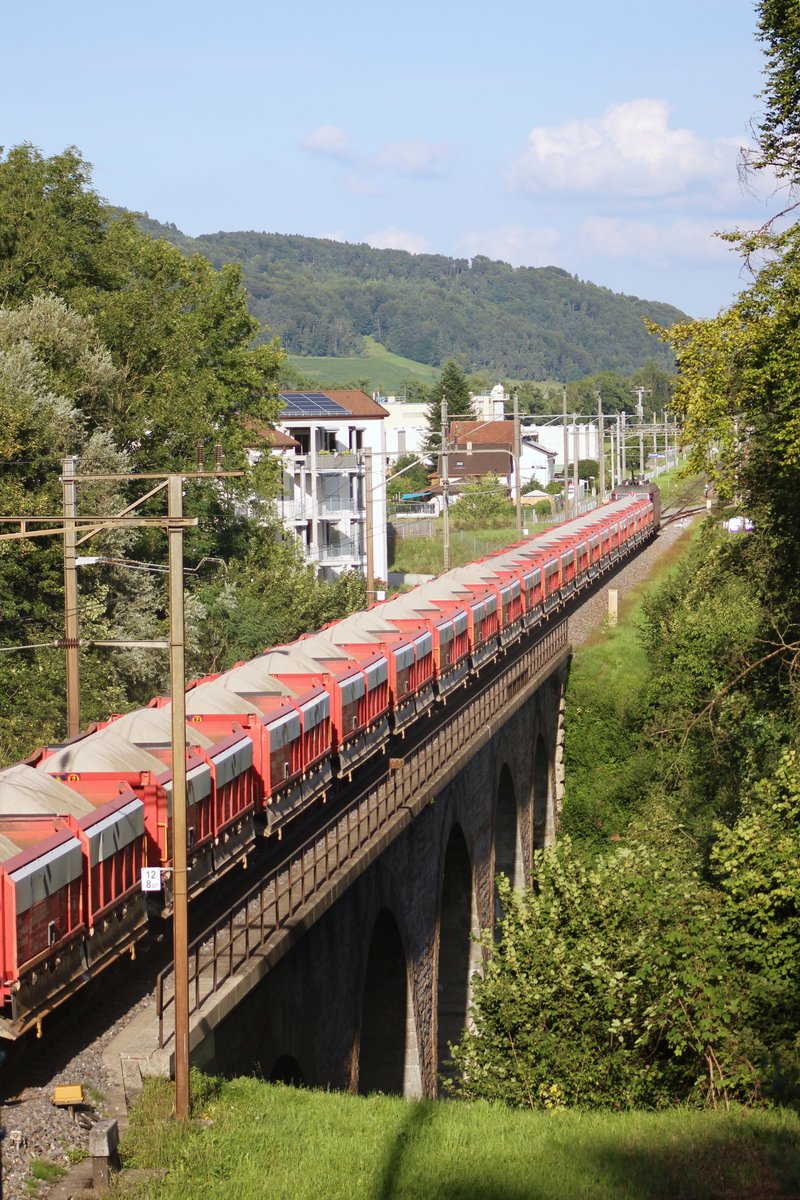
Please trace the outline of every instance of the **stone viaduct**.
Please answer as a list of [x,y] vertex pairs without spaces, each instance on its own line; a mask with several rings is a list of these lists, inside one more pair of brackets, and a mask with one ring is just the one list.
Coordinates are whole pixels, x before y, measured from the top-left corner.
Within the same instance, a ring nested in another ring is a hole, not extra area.
[[267,970],[193,1036],[193,1060],[208,1068],[259,1073],[271,1079],[322,1087],[434,1097],[447,1067],[448,1042],[457,1041],[468,1020],[471,978],[481,953],[471,936],[492,926],[496,907],[494,876],[502,870],[518,888],[531,872],[533,851],[553,841],[562,790],[563,697],[569,661],[565,622],[561,638],[548,655],[516,674],[476,739],[476,747],[464,763],[453,759],[449,779],[425,796],[419,787],[414,793],[418,808],[398,831],[382,837],[321,913],[308,920],[288,950],[272,957]]

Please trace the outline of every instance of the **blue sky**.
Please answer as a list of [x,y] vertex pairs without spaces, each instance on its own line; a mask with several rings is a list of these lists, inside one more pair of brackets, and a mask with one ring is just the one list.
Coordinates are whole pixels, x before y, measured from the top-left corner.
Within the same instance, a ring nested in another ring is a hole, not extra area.
[[762,61],[750,0],[673,0],[666,6],[619,0],[494,0],[408,0],[395,7],[357,0],[218,4],[141,0],[135,5],[44,0],[34,7],[14,6],[4,14],[4,63],[0,78],[0,144],[31,142],[50,155],[74,144],[94,166],[95,186],[108,200],[174,223],[189,234],[246,229],[294,233],[453,255],[483,254],[519,265],[555,264],[612,290],[673,303],[694,316],[712,316],[746,284],[736,255],[712,237],[713,230],[759,225],[781,202],[763,182],[758,197],[741,190],[736,156],[759,109]]

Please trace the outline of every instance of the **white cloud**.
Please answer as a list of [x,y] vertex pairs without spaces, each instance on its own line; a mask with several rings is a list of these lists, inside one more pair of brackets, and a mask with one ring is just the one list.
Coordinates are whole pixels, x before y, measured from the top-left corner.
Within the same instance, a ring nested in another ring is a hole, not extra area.
[[591,217],[583,221],[578,230],[578,248],[582,251],[607,257],[635,259],[649,266],[660,268],[672,265],[681,260],[719,261],[732,252],[728,244],[713,236],[716,225],[706,221],[687,219],[659,225],[646,221],[612,217]]
[[350,161],[354,156],[350,144],[350,137],[345,131],[335,125],[322,125],[309,133],[302,139],[301,147],[311,153],[319,156],[330,157],[343,162]]
[[669,196],[700,187],[715,190],[734,177],[738,146],[728,139],[707,140],[688,129],[669,128],[669,106],[662,100],[639,99],[617,104],[598,117],[570,121],[558,127],[537,126],[530,132],[527,147],[512,164],[510,175],[512,184],[528,192],[590,193],[634,197]]
[[384,188],[362,174],[351,173],[347,176],[346,183],[347,188],[353,195],[367,196],[384,195]]
[[384,230],[364,235],[364,239],[371,247],[406,250],[412,253],[424,253],[430,251],[430,243],[427,238],[420,234],[400,229],[395,226],[391,226]]
[[516,224],[508,224],[481,231],[468,231],[459,240],[457,249],[469,256],[482,255],[507,262],[514,266],[532,266],[555,265],[557,257],[557,252],[561,239],[557,230],[551,227],[532,229]]
[[422,140],[409,140],[386,144],[376,157],[376,165],[384,169],[401,175],[422,178],[441,178],[447,173],[449,156],[448,148],[442,144],[429,143]]

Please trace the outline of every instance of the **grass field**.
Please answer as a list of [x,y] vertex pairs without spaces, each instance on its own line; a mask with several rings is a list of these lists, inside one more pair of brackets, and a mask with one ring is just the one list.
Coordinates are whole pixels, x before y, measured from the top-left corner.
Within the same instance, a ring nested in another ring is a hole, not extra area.
[[438,373],[436,368],[391,353],[372,338],[365,338],[366,352],[361,356],[327,357],[300,356],[290,355],[289,362],[293,368],[316,383],[331,386],[344,386],[357,380],[366,380],[369,392],[378,391],[385,395],[402,394],[405,383],[415,381],[430,386]]
[[[798,1118],[790,1112],[710,1112],[677,1110],[661,1113],[528,1112],[483,1104],[414,1102],[383,1096],[361,1097],[295,1089],[241,1079],[222,1084],[219,1094],[195,1105],[195,1120],[185,1128],[168,1120],[172,1090],[164,1080],[149,1083],[122,1148],[126,1166],[167,1169],[165,1177],[137,1183],[136,1195],[159,1200],[246,1200],[267,1195],[275,1200],[533,1200],[739,1200],[777,1200],[798,1195]],[[127,1195],[123,1175],[117,1194]]]
[[[400,572],[416,574],[440,574],[443,569],[443,523],[441,517],[431,521],[433,537],[405,537],[394,541],[390,570]],[[517,541],[516,525],[506,527],[471,531],[450,530],[451,550],[450,567],[457,567],[499,550]],[[532,524],[527,527],[530,533],[537,532],[539,527]]]

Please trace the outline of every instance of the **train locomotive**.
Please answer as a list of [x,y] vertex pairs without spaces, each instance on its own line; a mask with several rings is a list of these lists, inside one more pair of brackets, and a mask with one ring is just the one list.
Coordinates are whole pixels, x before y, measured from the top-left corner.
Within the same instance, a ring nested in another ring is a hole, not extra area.
[[[634,483],[615,489],[610,503],[439,577],[219,673],[189,682],[186,695],[187,885],[190,899],[246,857],[260,836],[279,836],[288,823],[356,775],[367,761],[395,746],[453,694],[522,639],[533,638],[564,604],[656,534],[661,519],[658,488]],[[97,723],[63,745],[43,747],[28,760],[0,771],[0,1037],[15,1039],[34,1026],[40,1034],[42,1019],[112,962],[130,954],[148,931],[148,903],[140,884],[142,868],[171,866],[172,768],[169,698],[156,696],[147,707]],[[171,910],[169,871],[157,906],[163,915]]]

